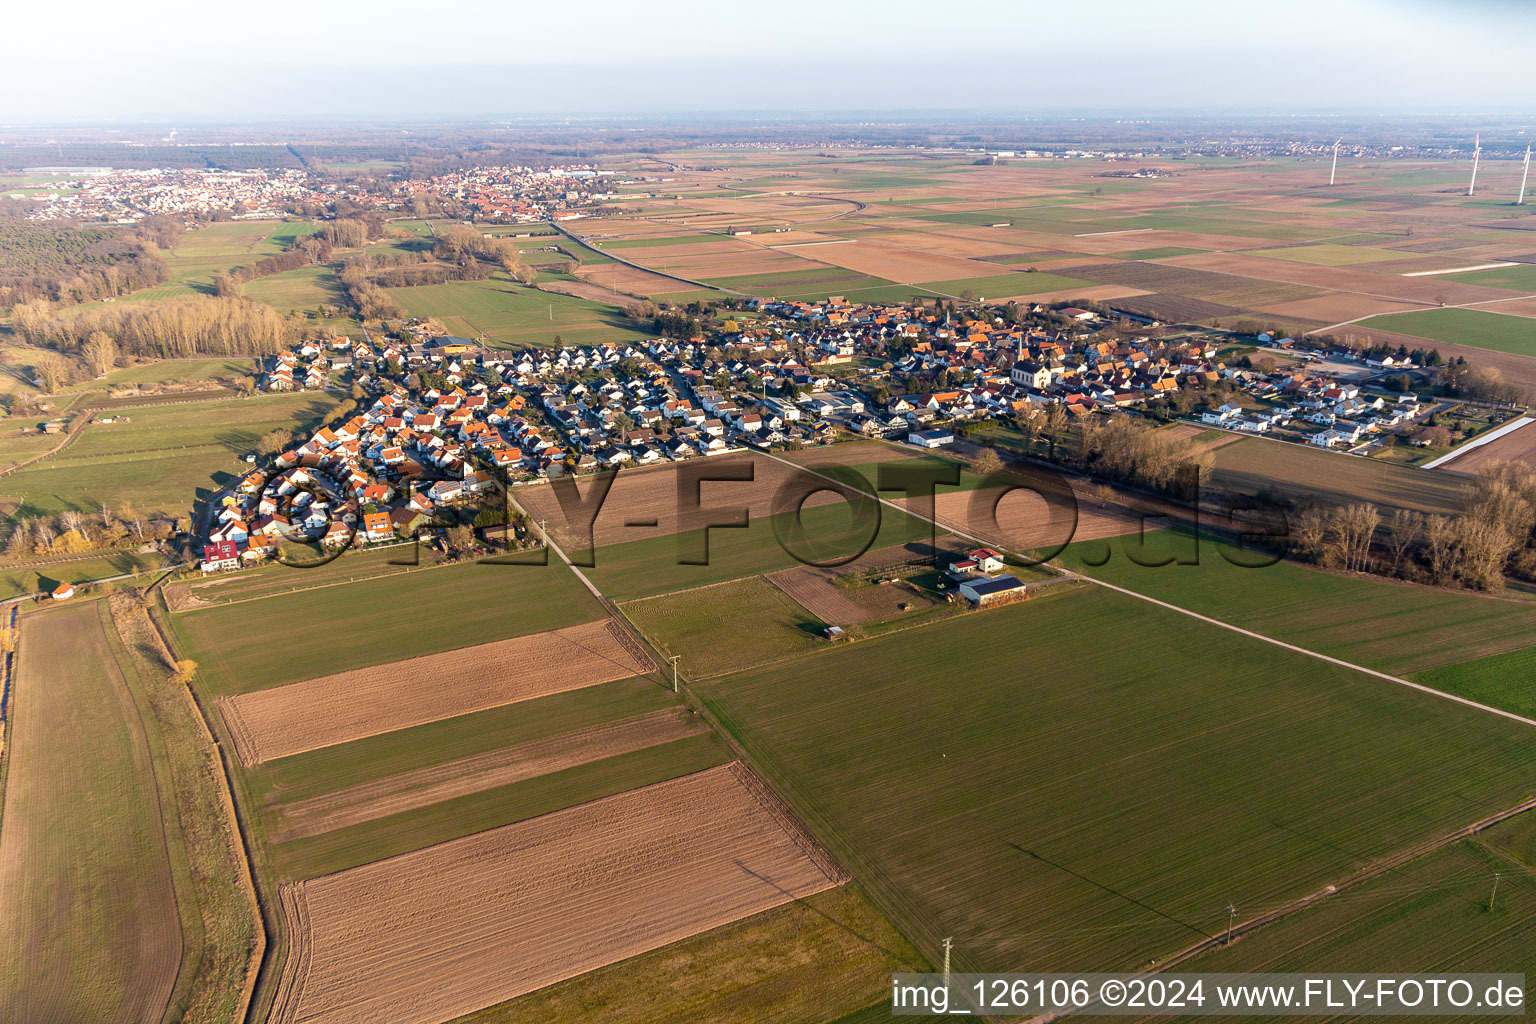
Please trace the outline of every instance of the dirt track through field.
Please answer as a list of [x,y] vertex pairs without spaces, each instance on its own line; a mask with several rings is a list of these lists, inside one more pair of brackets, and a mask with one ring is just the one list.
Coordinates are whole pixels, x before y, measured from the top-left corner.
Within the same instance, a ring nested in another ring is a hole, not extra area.
[[293,943],[269,1020],[277,1024],[436,1024],[836,885],[846,877],[743,765],[732,763],[284,888],[279,896]]
[[82,1021],[131,1024],[161,1019],[182,961],[182,932],[149,748],[137,705],[114,658],[94,601],[21,616],[0,849],[0,1022]]
[[656,665],[621,627],[607,619],[555,630],[319,677],[223,699],[218,703],[242,761],[247,765],[463,714],[653,671]]
[[703,721],[682,708],[669,708],[612,723],[591,726],[549,738],[535,740],[438,765],[429,766],[327,794],[276,806],[268,816],[270,838],[279,843],[330,831],[536,777],[613,756],[658,745],[707,730]]

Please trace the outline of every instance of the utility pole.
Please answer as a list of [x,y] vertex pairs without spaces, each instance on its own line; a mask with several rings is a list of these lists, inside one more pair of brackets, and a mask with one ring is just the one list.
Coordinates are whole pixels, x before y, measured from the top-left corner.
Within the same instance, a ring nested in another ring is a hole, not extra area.
[[1500,879],[1500,874],[1496,871],[1493,876],[1493,887],[1490,896],[1488,909],[1491,913],[1494,908],[1494,904],[1498,883]]
[[673,668],[673,679],[674,693],[680,693],[678,670],[679,655],[673,655],[668,658]]
[[943,982],[946,993],[949,989],[950,981],[950,963],[953,938],[946,937],[943,942]]
[[1234,905],[1229,903],[1227,907],[1228,917],[1228,923],[1224,945],[1229,945],[1230,943],[1232,929],[1237,911]]

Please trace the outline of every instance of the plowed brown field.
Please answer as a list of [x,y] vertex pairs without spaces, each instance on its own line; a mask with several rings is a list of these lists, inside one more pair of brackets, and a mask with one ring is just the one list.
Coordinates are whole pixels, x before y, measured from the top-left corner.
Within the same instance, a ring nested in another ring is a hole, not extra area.
[[1526,426],[1516,429],[1485,444],[1467,450],[1462,454],[1436,467],[1436,471],[1450,471],[1472,475],[1497,462],[1518,462],[1536,470],[1536,431],[1528,422]]
[[[536,519],[544,518],[555,542],[568,550],[584,551],[594,544],[598,547],[676,533],[685,528],[679,518],[678,467],[670,466],[620,471],[588,534],[576,514],[569,523],[550,484],[518,489],[517,498]],[[691,463],[709,470],[723,470],[749,460],[755,466],[753,481],[704,480],[699,489],[703,509],[730,509],[746,507],[751,521],[772,515],[775,493],[796,471],[775,460],[744,453]],[[841,500],[825,491],[806,500],[805,509]],[[579,482],[582,495],[590,495],[591,481]]]
[[218,704],[244,763],[251,764],[472,712],[652,671],[656,667],[636,643],[612,620],[599,620],[575,626],[311,679],[222,699]]
[[547,774],[605,758],[654,746],[707,730],[702,720],[682,708],[669,708],[636,717],[590,727],[412,771],[330,793],[277,806],[269,816],[269,836],[277,843],[310,836]]
[[[1028,490],[1006,491],[996,488],[944,492],[936,495],[934,517],[945,528],[971,535],[993,545],[1017,552],[1056,546],[1071,541],[1091,540],[1124,535],[1140,530],[1140,518],[1117,508],[1102,508],[1074,480],[1073,489],[1077,502],[1075,520],[1068,508],[1050,506],[1037,494]],[[896,501],[914,511],[921,511],[908,497]]]
[[1001,272],[997,265],[957,257],[865,241],[851,241],[835,244],[823,244],[806,247],[786,247],[785,251],[795,252],[806,257],[901,283],[952,280],[996,275]]
[[842,883],[845,876],[743,766],[733,763],[284,888],[279,893],[292,940],[270,1020],[277,1024],[436,1024]]

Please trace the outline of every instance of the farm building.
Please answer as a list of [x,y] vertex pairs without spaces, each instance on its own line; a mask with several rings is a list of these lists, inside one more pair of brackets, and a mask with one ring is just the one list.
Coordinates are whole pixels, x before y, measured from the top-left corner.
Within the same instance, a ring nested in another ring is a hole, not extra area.
[[982,607],[1009,599],[1023,596],[1025,585],[1011,574],[996,577],[972,579],[961,583],[959,587],[960,594],[975,606]]
[[955,439],[953,433],[947,430],[938,429],[916,432],[910,432],[906,439],[908,444],[930,449],[937,448],[953,443]]
[[49,593],[52,600],[66,600],[73,596],[75,591],[72,584],[64,582]]

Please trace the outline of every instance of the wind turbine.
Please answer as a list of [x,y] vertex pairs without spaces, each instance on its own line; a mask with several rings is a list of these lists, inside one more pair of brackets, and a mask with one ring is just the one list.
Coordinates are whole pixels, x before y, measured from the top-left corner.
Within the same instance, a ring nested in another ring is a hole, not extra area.
[[1471,178],[1466,196],[1474,196],[1476,177],[1479,163],[1480,153],[1480,132],[1476,137],[1474,151],[1474,161]]
[[1531,144],[1528,143],[1527,151],[1525,155],[1522,176],[1522,181],[1515,205],[1524,205],[1524,197],[1528,180],[1529,171],[1531,159]]
[[1342,137],[1340,137],[1333,146],[1332,168],[1330,174],[1330,187],[1334,186],[1337,166],[1338,152],[1339,146],[1342,141]]

